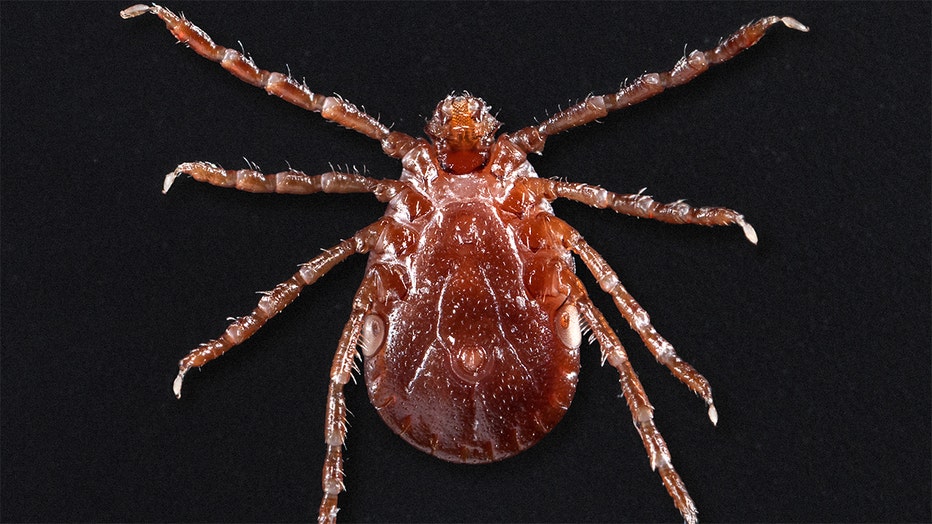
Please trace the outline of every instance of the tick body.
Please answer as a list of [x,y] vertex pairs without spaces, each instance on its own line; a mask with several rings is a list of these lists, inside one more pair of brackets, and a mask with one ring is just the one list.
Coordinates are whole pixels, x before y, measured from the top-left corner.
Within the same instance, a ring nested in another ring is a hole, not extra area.
[[756,244],[757,235],[741,214],[727,208],[690,206],[682,202],[662,204],[643,194],[615,194],[599,187],[538,177],[526,156],[542,151],[547,137],[587,123],[682,84],[755,44],[777,22],[804,32],[809,29],[790,17],[768,17],[744,26],[711,51],[693,51],[667,72],[644,74],[615,93],[591,96],[534,126],[499,135],[499,124],[483,100],[468,94],[451,95],[439,103],[425,130],[427,139],[394,132],[342,98],[319,95],[289,76],[260,69],[240,52],[217,45],[194,24],[160,6],[135,5],[120,13],[126,19],[150,12],[162,19],[177,39],[245,81],[304,109],[377,140],[386,154],[402,162],[400,179],[378,179],[340,171],[311,176],[293,169],[268,175],[252,169],[228,170],[207,162],[184,162],[165,177],[165,193],[182,173],[199,181],[247,191],[299,194],[369,192],[388,205],[384,217],[302,265],[293,276],[265,294],[250,314],[233,320],[222,335],[197,347],[181,360],[173,391],[179,398],[186,371],[203,365],[246,340],[308,286],[350,255],[369,253],[369,262],[332,362],[323,434],[327,450],[322,477],[323,494],[318,521],[334,522],[343,485],[342,453],[346,435],[346,409],[343,391],[362,357],[368,397],[388,426],[416,448],[451,462],[482,463],[508,458],[538,442],[558,423],[573,399],[579,370],[579,348],[585,330],[600,344],[603,359],[617,369],[623,394],[650,461],[686,522],[697,522],[697,511],[672,463],[665,443],[653,421],[653,409],[615,332],[592,302],[575,273],[576,254],[655,357],[706,403],[712,423],[718,420],[708,382],[653,328],[648,315],[620,282],[608,263],[567,223],[554,216],[550,203],[559,197],[637,217],[673,223],[740,226],[747,239]]

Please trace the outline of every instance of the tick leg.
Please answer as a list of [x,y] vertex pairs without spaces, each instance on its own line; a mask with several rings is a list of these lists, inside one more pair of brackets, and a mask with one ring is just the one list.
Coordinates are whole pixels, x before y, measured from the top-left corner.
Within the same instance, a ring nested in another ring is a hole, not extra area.
[[668,72],[643,74],[629,84],[624,85],[617,93],[590,96],[584,100],[554,115],[539,125],[525,128],[511,135],[512,140],[527,152],[542,152],[546,138],[571,128],[586,124],[605,116],[610,112],[637,104],[652,97],[669,88],[685,84],[707,70],[709,66],[725,62],[758,42],[772,25],[782,23],[792,29],[807,32],[807,27],[791,17],[770,16],[744,26],[724,40],[715,48],[704,52],[696,50],[684,57]]
[[618,309],[634,331],[636,331],[646,346],[659,362],[666,366],[673,374],[679,380],[702,398],[708,407],[708,415],[713,424],[717,424],[718,416],[714,405],[710,386],[707,380],[689,364],[679,357],[670,343],[660,335],[652,325],[648,314],[630,294],[620,282],[616,274],[605,260],[583,239],[581,235],[565,222],[554,217],[549,217],[554,232],[561,236],[567,247],[580,256],[603,290],[611,295]]
[[217,63],[241,80],[266,91],[304,109],[320,113],[326,119],[380,141],[384,151],[395,158],[400,158],[414,145],[415,139],[403,133],[392,132],[375,118],[339,97],[322,95],[311,91],[305,84],[299,83],[289,75],[259,69],[252,60],[236,50],[218,45],[202,30],[186,19],[161,6],[137,4],[120,12],[122,18],[126,19],[150,13],[159,17],[178,41],[187,45],[198,54]]
[[654,201],[650,196],[642,194],[620,194],[611,192],[597,186],[546,179],[537,179],[542,184],[551,186],[546,194],[569,199],[598,208],[609,208],[619,213],[642,218],[654,219],[664,222],[678,224],[694,224],[712,226],[737,224],[741,227],[747,239],[757,245],[758,238],[754,229],[741,214],[731,209],[719,207],[693,207],[681,201],[665,204]]
[[325,419],[325,440],[327,451],[322,473],[322,483],[323,493],[318,519],[318,524],[332,524],[336,522],[338,496],[344,490],[342,460],[342,450],[347,432],[346,408],[343,389],[352,377],[352,373],[357,370],[355,360],[359,355],[357,348],[364,317],[371,305],[377,286],[375,279],[366,279],[357,292],[350,317],[344,328],[333,362],[330,374]]
[[321,192],[328,193],[373,193],[382,201],[388,201],[404,186],[401,182],[393,180],[378,180],[353,173],[339,172],[331,172],[312,176],[293,169],[273,174],[264,174],[253,169],[227,170],[209,162],[192,162],[181,164],[165,177],[163,185],[163,193],[167,193],[177,177],[186,173],[198,181],[221,187],[234,188],[248,192],[265,193],[308,194]]
[[239,345],[250,337],[270,319],[280,312],[295,299],[304,287],[314,283],[320,277],[352,254],[367,252],[375,242],[382,229],[381,222],[377,222],[358,232],[352,237],[340,243],[307,262],[292,277],[276,286],[273,290],[265,293],[255,309],[249,314],[234,320],[219,338],[203,343],[193,350],[179,362],[179,372],[173,384],[173,392],[180,399],[184,375],[193,367],[199,367],[220,356],[234,346]]
[[632,366],[620,341],[601,313],[591,302],[581,284],[574,275],[567,275],[567,282],[574,282],[577,309],[598,340],[604,359],[618,370],[620,377],[620,384],[635,425],[647,452],[652,469],[658,472],[666,489],[686,522],[692,524],[697,522],[697,509],[680,477],[673,467],[668,449],[662,436],[653,421],[653,408]]

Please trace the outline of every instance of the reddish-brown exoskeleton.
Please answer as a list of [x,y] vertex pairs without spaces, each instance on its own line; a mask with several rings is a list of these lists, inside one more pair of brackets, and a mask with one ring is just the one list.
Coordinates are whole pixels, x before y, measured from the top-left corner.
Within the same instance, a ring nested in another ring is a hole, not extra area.
[[672,463],[666,446],[653,421],[653,409],[617,337],[574,273],[574,252],[581,259],[658,361],[705,401],[713,424],[718,420],[708,382],[655,331],[646,312],[624,288],[609,265],[571,226],[553,215],[550,202],[560,197],[629,215],[675,223],[740,226],[748,240],[756,244],[756,234],[740,213],[724,208],[693,208],[682,202],[661,204],[642,194],[616,194],[595,186],[538,178],[526,155],[541,152],[547,137],[594,120],[694,79],[711,65],[722,63],[754,44],[777,22],[804,32],[807,28],[790,17],[767,17],[743,27],[712,50],[691,52],[667,72],[645,74],[613,94],[591,96],[535,126],[496,136],[499,125],[482,100],[464,93],[441,100],[426,128],[429,141],[394,132],[341,98],[318,95],[288,76],[259,69],[240,52],[217,45],[199,28],[161,6],[136,5],[121,12],[124,19],[151,12],[161,18],[177,39],[245,81],[334,122],[378,140],[386,154],[403,162],[400,180],[378,180],[352,173],[332,172],[312,176],[293,170],[268,175],[252,170],[226,170],[206,162],[183,163],[165,177],[164,192],[181,173],[210,184],[248,191],[302,194],[370,192],[389,207],[381,219],[301,266],[299,272],[264,295],[252,313],[234,320],[220,337],[195,348],[182,361],[172,389],[180,397],[182,381],[189,368],[201,366],[248,338],[299,295],[300,291],[352,254],[369,253],[368,266],[334,357],[326,406],[325,439],[327,447],[319,522],[335,521],[338,495],[343,489],[342,450],[346,433],[346,410],[343,391],[361,351],[369,397],[385,422],[414,447],[451,462],[480,463],[504,459],[533,445],[558,423],[575,395],[582,330],[589,327],[606,360],[619,371],[622,390],[651,462],[685,521],[696,522],[698,513]]

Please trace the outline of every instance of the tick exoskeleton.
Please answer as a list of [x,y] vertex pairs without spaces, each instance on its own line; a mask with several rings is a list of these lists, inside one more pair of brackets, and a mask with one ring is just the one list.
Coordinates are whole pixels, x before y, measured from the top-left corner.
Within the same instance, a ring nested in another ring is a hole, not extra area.
[[610,266],[572,227],[552,214],[551,201],[563,198],[629,215],[680,224],[739,225],[748,240],[757,244],[757,234],[740,213],[723,207],[692,207],[682,202],[662,204],[643,194],[618,194],[587,184],[539,178],[526,155],[541,152],[548,136],[585,124],[684,83],[755,44],[777,22],[802,32],[809,29],[791,17],[766,17],[743,27],[709,51],[692,51],[667,72],[644,74],[612,94],[591,96],[536,125],[497,135],[500,124],[482,99],[465,93],[442,99],[425,128],[426,140],[392,130],[340,97],[319,95],[288,75],[262,70],[238,51],[220,46],[189,21],[158,5],[135,5],[120,13],[126,19],[149,12],[161,18],[179,41],[256,87],[378,141],[386,154],[401,161],[403,172],[397,181],[334,171],[312,176],[295,170],[266,175],[253,169],[227,170],[207,162],[183,162],[164,178],[164,193],[181,173],[210,184],[248,191],[298,194],[368,192],[389,205],[384,217],[302,265],[293,276],[264,295],[252,313],[234,320],[220,337],[200,345],[182,359],[172,390],[180,398],[184,375],[244,341],[298,296],[299,292],[352,254],[369,253],[369,262],[333,360],[326,404],[323,494],[318,521],[333,522],[337,514],[337,497],[343,489],[342,451],[346,435],[346,409],[342,387],[351,380],[356,358],[363,358],[365,380],[371,402],[389,427],[418,449],[452,462],[481,463],[505,459],[535,444],[559,422],[573,399],[580,365],[579,350],[583,333],[589,329],[605,360],[619,371],[622,391],[651,463],[686,522],[697,522],[697,510],[670,459],[668,449],[653,420],[653,409],[618,339],[575,274],[574,254],[582,261],[656,359],[705,401],[713,425],[718,417],[708,382],[654,329],[646,312],[623,286]]

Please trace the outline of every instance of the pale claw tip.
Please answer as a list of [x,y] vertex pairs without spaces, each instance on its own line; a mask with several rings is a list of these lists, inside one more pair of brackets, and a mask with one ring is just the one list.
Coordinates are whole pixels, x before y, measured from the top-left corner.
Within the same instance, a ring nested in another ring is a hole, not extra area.
[[758,237],[753,227],[742,218],[738,219],[738,223],[742,228],[743,232],[747,239],[749,241],[756,246],[758,243]]
[[167,194],[174,181],[178,176],[177,172],[173,171],[165,176],[163,183],[163,187],[162,192],[163,194]]
[[175,395],[177,399],[181,399],[181,390],[183,381],[184,373],[180,371],[174,380],[172,388]]
[[794,18],[790,17],[783,17],[779,20],[786,26],[793,29],[803,32],[808,32],[809,28]]
[[717,426],[718,418],[718,414],[714,404],[710,404],[709,407],[708,411],[708,415],[710,419],[714,426]]
[[142,4],[137,4],[130,7],[120,11],[120,15],[123,19],[127,19],[142,15],[150,11],[150,7],[146,5]]

